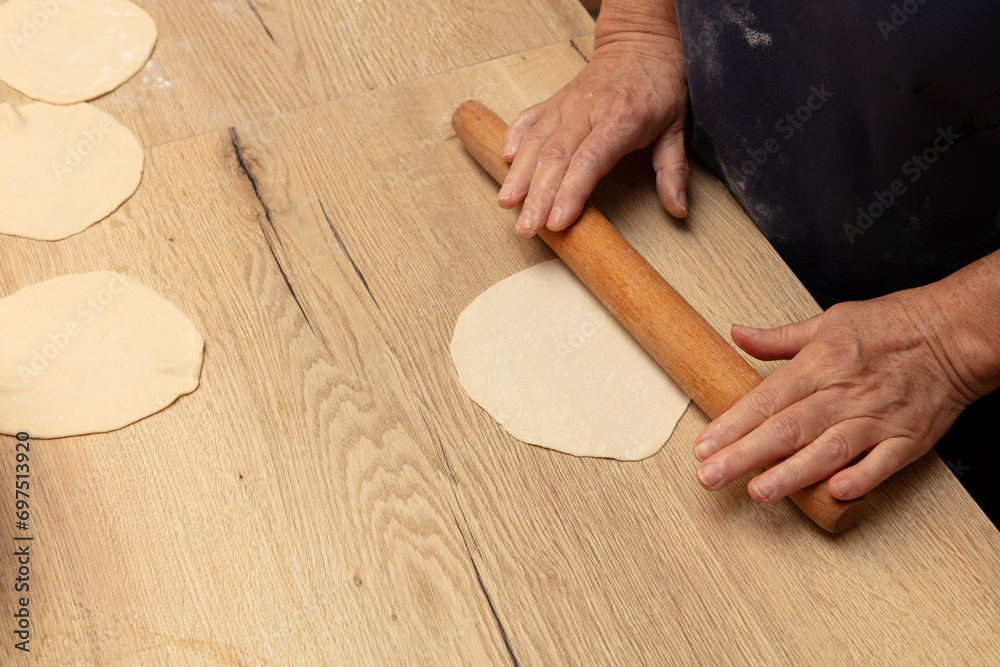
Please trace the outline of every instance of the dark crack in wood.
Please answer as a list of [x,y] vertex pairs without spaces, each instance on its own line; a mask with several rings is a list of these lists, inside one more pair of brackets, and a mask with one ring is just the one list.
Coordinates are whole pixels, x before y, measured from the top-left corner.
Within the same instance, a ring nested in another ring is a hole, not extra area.
[[230,127],[229,130],[231,141],[241,172],[246,176],[251,185],[255,195],[262,207],[267,221],[282,249],[284,249],[283,242],[274,224],[271,211],[261,195],[259,184],[253,173],[250,169],[246,158],[245,151],[235,127]]
[[247,0],[247,3],[251,10],[254,14],[272,43],[276,44],[276,40],[267,26],[262,17],[255,6],[251,0]]
[[291,296],[298,307],[311,331],[315,334],[315,331],[312,326],[311,322],[290,281],[284,269],[275,252],[274,248],[264,227],[261,224],[261,230],[271,255],[280,272],[282,278]]
[[326,221],[340,247],[349,261],[366,290],[369,294],[377,308],[381,309],[365,277],[351,255],[329,216],[326,211],[322,201],[319,202],[320,207]]
[[[462,506],[457,495],[458,482],[442,442],[436,431],[432,429],[422,409],[418,405],[418,410],[426,428],[431,437],[434,442],[440,458],[445,466],[448,475],[452,482],[451,488],[455,503],[462,515],[466,526],[469,525]],[[479,551],[479,545],[470,529],[470,534],[473,538],[473,542]]]
[[[246,159],[243,147],[235,127],[229,127],[229,133],[233,149],[240,169],[251,185],[254,193],[264,212],[267,222],[283,250],[283,242],[274,225],[270,209],[262,198],[258,182],[249,168]],[[308,316],[291,283],[287,274],[278,258],[269,236],[262,223],[259,223],[264,238],[271,255],[289,292],[314,335],[315,331]]]
[[[487,602],[489,610],[499,630],[506,650],[514,666],[519,667],[519,663],[513,650],[508,634],[497,612],[491,596],[486,588],[479,570],[468,543],[465,533],[462,528],[453,509],[449,507],[454,521],[463,542],[464,547],[474,571],[478,586]],[[443,444],[436,431],[432,429],[422,408],[418,405],[418,411],[452,482],[452,491],[455,503],[462,515],[464,524],[478,551],[480,548],[474,534],[469,527],[469,523],[457,495],[457,480]],[[426,399],[418,386],[422,398]]]
[[590,60],[581,50],[574,39],[570,39],[570,43],[572,47],[580,56],[585,62],[589,63]]
[[489,609],[501,634],[502,640],[509,656],[514,666],[519,667],[519,663],[514,653],[506,630],[498,615],[491,597],[484,584],[479,570],[460,525],[453,511],[452,512],[453,519],[462,539],[466,551],[473,568],[478,585],[488,604]]

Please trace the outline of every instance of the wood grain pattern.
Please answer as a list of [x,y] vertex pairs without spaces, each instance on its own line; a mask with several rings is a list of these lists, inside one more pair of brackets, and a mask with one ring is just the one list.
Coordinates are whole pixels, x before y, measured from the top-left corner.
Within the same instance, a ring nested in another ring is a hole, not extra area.
[[[266,95],[241,105],[237,92],[254,88],[239,72],[260,71],[251,55],[232,75],[206,106],[223,112],[163,125],[152,111],[144,139],[207,132],[149,148],[145,180],[135,197],[106,221],[56,245],[0,236],[0,294],[64,273],[103,269],[120,271],[160,292],[194,320],[208,340],[201,388],[155,416],[112,434],[34,443],[33,451],[32,665],[649,664],[993,663],[1000,654],[1000,537],[935,455],[925,458],[870,495],[875,511],[848,533],[833,537],[807,526],[789,505],[758,507],[740,487],[709,495],[696,484],[690,444],[707,419],[691,407],[666,448],[640,464],[575,458],[515,442],[462,392],[448,354],[452,326],[464,306],[494,282],[553,255],[541,242],[516,238],[511,214],[490,204],[496,190],[451,132],[450,113],[464,98],[477,97],[506,117],[555,91],[583,66],[588,40],[553,39],[550,45],[448,71],[375,90],[266,117]],[[717,330],[736,320],[764,326],[812,315],[815,305],[717,181],[696,165],[691,186],[691,217],[680,225],[657,203],[647,154],[631,156],[603,182],[594,203]],[[27,664],[10,642],[12,549],[0,548],[0,664]],[[180,21],[181,5],[197,17],[207,4],[146,3],[160,21]],[[0,489],[13,488],[13,438],[0,440]],[[14,535],[12,498],[0,490],[0,535]],[[458,34],[479,4],[448,16],[450,34]],[[171,103],[198,116],[197,94],[183,91]],[[423,35],[434,27],[415,13],[404,30]],[[194,50],[214,48],[208,30],[190,34]],[[276,39],[319,39],[269,24]],[[545,13],[549,5],[525,2],[523,11]],[[763,374],[776,365],[750,361]],[[132,120],[144,115],[135,96]],[[256,3],[266,23],[270,6]],[[241,31],[260,28],[245,18]]]
[[[240,123],[430,75],[588,33],[593,21],[576,0],[519,0],[487,6],[466,0],[367,0],[363,3],[353,0],[135,0],[155,19],[160,37],[147,66],[120,88],[92,103],[130,127],[146,147],[230,127]],[[30,100],[0,82],[0,102],[25,103]]]

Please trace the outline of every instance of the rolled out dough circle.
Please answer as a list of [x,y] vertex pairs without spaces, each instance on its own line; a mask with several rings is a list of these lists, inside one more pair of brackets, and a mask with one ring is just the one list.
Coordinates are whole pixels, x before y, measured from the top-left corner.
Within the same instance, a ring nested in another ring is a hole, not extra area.
[[144,159],[142,146],[131,132],[108,115],[86,103],[69,106],[56,106],[37,102],[15,108],[8,104],[0,104],[0,233],[38,240],[59,240],[80,232],[111,214],[136,191],[142,178]]
[[149,14],[128,0],[9,0],[0,5],[0,80],[32,98],[58,104],[69,104],[93,99],[118,87],[141,69],[151,53],[157,38],[156,26]]
[[648,354],[559,259],[537,265],[505,279],[476,298],[459,316],[450,350],[462,385],[473,399],[518,440],[575,455],[639,461],[656,453],[670,436],[690,400]]
[[36,438],[53,438],[112,431],[156,413],[198,387],[204,347],[202,335],[182,312],[155,292],[115,272],[100,272],[64,276],[33,285],[0,300],[0,433],[11,435],[24,431]]

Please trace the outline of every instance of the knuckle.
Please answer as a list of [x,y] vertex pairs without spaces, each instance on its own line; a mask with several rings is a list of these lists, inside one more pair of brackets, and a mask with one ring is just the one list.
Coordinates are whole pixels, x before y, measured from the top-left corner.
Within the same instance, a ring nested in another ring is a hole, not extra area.
[[546,115],[539,118],[535,119],[523,129],[524,133],[524,140],[526,144],[534,144],[539,151],[549,141],[553,134],[558,128],[558,120],[550,115]]
[[537,146],[544,143],[548,139],[548,134],[537,124],[535,124],[527,131],[524,137],[524,145],[534,147],[534,150],[538,150]]
[[569,150],[564,144],[551,142],[544,146],[539,155],[539,165],[556,164],[560,164],[569,161],[571,154]]
[[833,305],[824,312],[824,319],[833,322],[842,322],[852,320],[857,312],[858,304],[857,302],[846,301],[837,303]]
[[572,118],[577,118],[582,117],[582,113],[593,105],[595,94],[589,90],[576,89],[569,91],[559,101],[557,107],[558,111],[563,117]]
[[609,111],[609,117],[616,123],[622,126],[634,126],[643,122],[644,116],[640,108],[639,100],[635,99],[635,95],[627,93],[617,97],[612,104]]
[[831,433],[823,438],[822,444],[820,452],[823,461],[833,466],[843,466],[851,460],[851,448],[848,439],[843,435],[839,433]]
[[512,193],[516,196],[523,196],[526,188],[530,180],[530,172],[526,172],[523,162],[518,162],[515,160],[508,177],[504,184],[512,189]]
[[798,418],[790,415],[780,414],[772,418],[771,430],[774,440],[783,445],[790,452],[796,451],[801,447],[802,432],[802,428]]
[[894,472],[900,469],[907,464],[897,452],[887,448],[883,453],[883,464],[888,471]]
[[787,344],[791,342],[795,336],[796,327],[793,325],[783,325],[776,329],[777,336],[782,344]]
[[866,493],[873,488],[879,483],[879,472],[865,469],[859,466],[851,467],[852,493]]
[[602,167],[606,150],[601,144],[594,142],[589,145],[581,146],[574,158],[577,167],[580,171],[588,173],[598,173],[602,171]]
[[775,483],[776,487],[779,491],[787,489],[795,484],[797,477],[790,469],[788,465],[777,465],[767,473]]
[[825,312],[828,318],[832,318],[834,319],[844,314],[847,307],[847,302],[838,302],[829,307]]
[[777,403],[777,398],[771,390],[763,387],[759,387],[747,395],[748,406],[751,412],[758,416],[769,417],[773,415],[776,411]]
[[504,133],[504,137],[511,139],[517,137],[526,138],[535,126],[534,119],[527,117],[522,114],[514,119],[510,124]]
[[690,175],[690,167],[685,155],[683,153],[679,155],[664,157],[654,157],[653,166],[658,176],[671,177],[671,180],[678,176],[682,181],[686,181]]
[[880,467],[884,476],[888,476],[896,472],[909,465],[918,459],[931,448],[922,446],[913,440],[908,440],[903,446],[897,447],[887,446],[884,444],[877,447],[881,456]]
[[641,125],[641,123],[635,119],[633,115],[628,113],[613,116],[608,126],[614,134],[627,142],[631,142]]
[[750,452],[743,446],[738,445],[727,449],[723,458],[726,475],[725,479],[734,479],[743,475],[755,468]]

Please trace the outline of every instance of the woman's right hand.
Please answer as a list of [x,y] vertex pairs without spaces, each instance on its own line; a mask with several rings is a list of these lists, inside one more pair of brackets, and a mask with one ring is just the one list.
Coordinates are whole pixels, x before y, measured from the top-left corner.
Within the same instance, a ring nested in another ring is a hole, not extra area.
[[[626,15],[602,14],[597,23],[593,60],[568,84],[549,99],[522,111],[508,128],[503,143],[504,159],[514,162],[497,200],[502,208],[512,208],[524,201],[516,230],[519,235],[530,238],[543,224],[555,232],[566,228],[576,221],[597,183],[627,152],[651,145],[658,193],[668,212],[677,217],[686,216],[688,168],[683,137],[687,104],[687,90],[683,55],[672,2],[655,4],[668,5],[671,20],[652,21],[635,10],[637,1]],[[642,31],[625,29],[625,25],[642,26]]]

